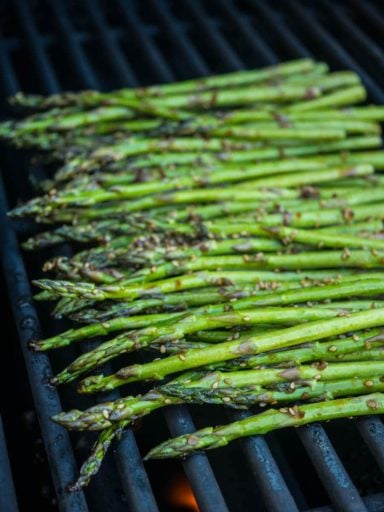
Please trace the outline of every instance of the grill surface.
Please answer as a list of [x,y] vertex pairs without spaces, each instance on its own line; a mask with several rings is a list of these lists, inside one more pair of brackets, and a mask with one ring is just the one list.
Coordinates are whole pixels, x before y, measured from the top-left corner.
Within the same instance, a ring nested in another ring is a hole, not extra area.
[[[183,79],[197,76],[271,64],[283,60],[308,56],[326,60],[334,69],[352,68],[362,76],[372,101],[384,103],[383,75],[384,61],[379,34],[384,34],[384,15],[380,9],[380,1],[309,1],[217,0],[186,0],[182,2],[162,0],[80,0],[74,3],[57,0],[52,2],[15,0],[1,4],[0,76],[2,98],[21,90],[28,92],[53,93],[68,89],[90,88],[107,89]],[[384,494],[377,483],[364,485],[372,472],[376,475],[384,470],[384,428],[380,419],[374,417],[324,426],[316,425],[265,437],[248,438],[219,453],[193,455],[183,462],[184,469],[202,512],[269,510],[278,512],[311,511],[378,512],[384,510]],[[10,299],[55,487],[60,510],[69,512],[104,511],[155,512],[159,509],[150,478],[163,470],[161,462],[144,467],[135,437],[145,446],[146,427],[136,435],[128,430],[116,445],[115,457],[110,456],[87,493],[67,494],[64,487],[77,476],[76,455],[84,455],[79,447],[90,440],[72,436],[50,421],[49,417],[61,409],[60,400],[65,408],[89,404],[66,388],[60,395],[45,383],[55,367],[62,367],[71,350],[48,359],[45,354],[32,354],[26,346],[43,331],[46,336],[63,327],[50,322],[45,308],[36,309],[31,300],[30,278],[38,275],[42,257],[21,254],[15,230],[5,213],[19,199],[27,199],[34,192],[26,177],[31,173],[35,178],[44,176],[45,169],[28,166],[24,157],[3,148],[0,159],[5,183],[0,182],[0,241],[2,262]],[[171,434],[178,435],[195,430],[194,421],[201,422],[198,411],[176,406],[153,418],[160,425],[165,421]],[[248,413],[229,413],[209,419],[213,422],[232,420]],[[362,459],[352,458],[351,447]],[[3,100],[2,115],[8,115]],[[8,510],[13,511],[10,493]],[[29,227],[21,223],[19,228],[24,231]]]

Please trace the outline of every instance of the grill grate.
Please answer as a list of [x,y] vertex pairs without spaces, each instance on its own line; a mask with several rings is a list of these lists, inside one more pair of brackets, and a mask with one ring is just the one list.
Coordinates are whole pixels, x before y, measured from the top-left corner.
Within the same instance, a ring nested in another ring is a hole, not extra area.
[[[0,49],[1,96],[5,97],[18,91],[52,93],[68,88],[96,88],[105,89],[168,81],[268,64],[287,59],[309,56],[327,60],[334,68],[354,68],[362,77],[373,101],[384,103],[384,91],[379,82],[384,63],[379,35],[384,26],[384,20],[379,1],[309,1],[215,0],[211,2],[196,0],[173,1],[83,0],[74,3],[57,0],[53,2],[15,0],[3,3]],[[63,391],[62,397],[45,383],[52,370],[46,355],[30,353],[27,342],[40,334],[40,318],[46,334],[54,329],[43,310],[37,312],[30,298],[29,277],[36,276],[40,262],[37,257],[24,262],[13,227],[5,217],[8,206],[3,184],[0,182],[0,238],[2,262],[22,348],[61,511],[82,512],[89,510],[123,510],[155,512],[158,508],[133,432],[128,430],[116,446],[115,460],[108,458],[106,465],[87,493],[67,494],[64,486],[77,475],[73,438],[48,419],[61,409],[60,397],[66,407],[83,406],[71,391]],[[295,463],[282,447],[286,434],[249,438],[240,442],[241,452],[256,486],[252,491],[261,497],[259,510],[324,512],[334,510],[357,512],[383,510],[384,494],[375,494],[362,498],[343,464],[333,427],[314,425],[287,434],[297,444],[299,460],[310,460],[325,490],[316,501],[306,492],[292,467]],[[223,484],[215,455],[195,454],[182,463],[202,512],[255,510],[255,505],[235,496]],[[21,157],[5,149],[1,157],[5,183],[11,205],[18,198],[28,198],[32,188],[26,183],[27,167]],[[365,418],[354,422],[354,430],[360,432],[359,449],[371,451],[379,467],[384,471],[384,426],[379,418]],[[187,407],[176,407],[165,411],[164,416],[172,436],[194,431],[194,421]],[[226,418],[234,419],[245,413],[230,412]],[[41,176],[45,171],[34,167],[33,172]],[[231,474],[232,487],[236,488],[236,476]]]

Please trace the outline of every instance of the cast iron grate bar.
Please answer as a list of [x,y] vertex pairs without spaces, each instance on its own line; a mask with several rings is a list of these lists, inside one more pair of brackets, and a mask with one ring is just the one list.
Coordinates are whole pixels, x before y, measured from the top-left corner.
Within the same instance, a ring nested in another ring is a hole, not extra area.
[[[193,491],[201,512],[209,512],[214,510],[216,512],[229,512],[221,491],[206,455],[202,453],[196,453],[186,459],[183,463],[183,467]],[[186,406],[176,406],[176,407],[165,410],[164,413],[166,419],[172,436],[176,437],[184,434],[193,433],[196,429]]]
[[352,0],[352,4],[355,9],[367,20],[371,28],[375,27],[378,35],[384,33],[384,20],[383,13],[370,2],[363,2],[359,0]]
[[[116,456],[122,483],[129,503],[133,510],[155,512],[157,508],[149,481],[133,434],[129,435],[124,435],[120,443],[116,452]],[[77,67],[78,74],[85,85],[87,77],[94,83],[96,88],[100,88],[100,84],[95,75],[80,47],[78,50],[82,58],[81,60],[82,66]],[[42,80],[49,93],[49,83],[46,79],[44,71],[47,68],[54,76],[48,59],[45,60],[44,67],[39,69]],[[61,3],[57,2],[57,5],[62,14],[66,14]],[[66,41],[70,43],[74,41],[74,38],[66,37]],[[97,485],[93,487],[99,494],[99,489]],[[118,398],[118,394],[115,393],[114,399]],[[103,493],[107,492],[104,489]]]
[[98,84],[92,68],[84,53],[83,48],[78,39],[74,34],[74,31],[65,9],[61,1],[49,2],[49,7],[52,11],[53,16],[53,20],[58,29],[64,45],[70,57],[72,66],[74,67],[76,75],[80,77],[84,88],[96,89]]
[[[209,74],[209,69],[204,59],[190,42],[189,37],[186,33],[185,28],[177,21],[169,7],[155,0],[149,0],[151,9],[158,19],[163,31],[172,42],[172,45],[178,49],[182,55],[184,63],[188,68],[192,68],[196,74],[201,76]],[[182,76],[181,78],[190,78],[190,73],[186,77]]]
[[[252,436],[241,440],[242,447],[248,460],[248,464],[250,468],[266,504],[269,510],[280,512],[288,511],[295,512],[299,510],[291,493],[281,473],[280,469],[273,456],[264,436]],[[231,420],[239,420],[251,416],[249,411],[230,413]]]
[[30,52],[31,59],[35,61],[35,64],[38,71],[37,74],[40,78],[42,88],[45,93],[53,92],[54,93],[59,91],[60,87],[58,81],[49,64],[47,58],[45,45],[40,37],[33,20],[33,14],[30,8],[30,3],[22,0],[15,0],[15,4],[19,15],[18,19],[28,44],[26,46]]
[[[12,65],[10,61],[9,54],[5,47],[5,44],[0,44],[0,62],[1,76],[2,86],[4,91],[7,96],[12,94],[19,90],[17,79],[13,71]],[[2,34],[0,31],[0,42],[5,41]]]
[[[257,468],[259,473],[265,471],[265,464],[269,469],[269,478],[262,479],[263,485],[260,485],[260,490],[265,501],[269,504],[271,508],[277,512],[291,511],[294,512],[297,508],[291,495],[283,479],[279,469],[274,459],[264,438],[260,437],[245,443],[246,448],[245,453],[248,459],[251,469]],[[191,483],[200,504],[202,503],[200,490],[194,486],[195,481],[191,478]],[[206,18],[206,29],[213,29],[212,24],[208,23],[210,19]],[[179,434],[186,432],[191,430],[192,424],[185,430],[180,430]],[[188,474],[189,460],[183,464]],[[173,411],[167,411],[167,417],[168,419]],[[221,510],[216,503],[216,510]],[[175,436],[174,430],[171,426],[171,431]],[[201,478],[198,478],[197,483],[201,482]],[[236,418],[233,413],[232,420]],[[201,455],[195,455],[196,459]],[[240,68],[245,68],[242,64]],[[215,501],[212,505],[215,506]],[[212,510],[208,507],[207,510]]]
[[[16,321],[22,351],[27,369],[44,442],[51,466],[52,475],[58,500],[62,511],[67,512],[87,512],[88,510],[83,492],[76,495],[71,495],[65,492],[65,486],[76,478],[77,470],[68,433],[51,422],[49,417],[61,410],[60,400],[56,390],[47,386],[47,378],[52,372],[48,358],[45,354],[32,353],[28,347],[29,340],[40,336],[40,326],[36,310],[32,302],[31,291],[28,278],[20,251],[18,241],[12,225],[6,214],[8,210],[8,204],[2,180],[0,180],[0,213],[1,217],[0,228],[1,259],[14,317]],[[7,77],[5,84],[5,95],[9,96],[18,92],[20,88],[9,57],[4,51],[5,46],[1,45],[0,59],[2,75]]]
[[382,73],[384,69],[384,65],[382,52],[375,42],[360,29],[347,15],[346,10],[342,10],[342,5],[331,3],[327,0],[321,4],[328,16],[332,17],[334,24],[342,30],[344,34],[348,34],[349,42],[353,44],[366,58],[374,61],[375,73]]
[[[363,496],[363,501],[366,508],[369,512],[382,512],[383,508],[384,498],[384,493],[377,493],[364,497]],[[328,506],[318,507],[303,511],[305,512],[333,512],[334,510],[332,507]]]
[[362,512],[367,510],[357,490],[346,471],[330,441],[323,427],[318,424],[313,424],[303,428],[298,429],[298,435],[319,474],[321,480],[328,493],[331,500],[340,511],[351,512]]
[[147,35],[143,27],[135,9],[123,0],[114,0],[118,9],[119,14],[121,14],[123,22],[126,27],[128,34],[135,39],[140,50],[144,54],[152,73],[156,79],[162,82],[170,82],[174,80],[173,73],[167,61],[160,52],[157,47]]
[[287,0],[287,5],[292,16],[301,22],[300,26],[307,32],[312,41],[320,45],[325,51],[329,60],[345,67],[355,70],[362,78],[368,90],[371,97],[375,102],[384,103],[384,92],[364,69],[356,61],[338,41],[338,40],[329,33],[316,19],[316,13],[307,9],[305,5],[291,0]]
[[379,417],[365,417],[354,420],[360,433],[370,450],[382,472],[384,473],[384,425],[382,421]]
[[267,3],[262,0],[248,0],[248,2],[252,8],[257,10],[257,19],[267,24],[272,33],[279,33],[279,42],[283,45],[288,58],[306,57],[313,57],[312,53],[305,47],[295,33],[293,33],[287,25],[286,25],[278,11],[270,7]]
[[225,64],[227,70],[238,70],[244,67],[244,63],[226,41],[217,28],[216,24],[210,20],[208,15],[202,7],[200,0],[184,0],[183,9],[186,9],[186,14],[194,20],[201,32],[214,50],[221,62]]
[[247,16],[242,13],[239,15],[238,11],[231,0],[217,0],[217,3],[221,11],[228,20],[230,26],[235,27],[242,35],[248,46],[257,57],[260,58],[261,65],[265,65],[275,63],[279,60],[275,52],[273,51],[252,26]]
[[116,87],[123,87],[129,84],[132,86],[139,86],[137,78],[130,65],[124,55],[113,34],[108,29],[107,23],[104,19],[98,0],[83,0],[87,13],[94,27],[97,37],[95,39],[99,44],[102,40],[102,44],[100,47],[100,54],[105,58],[104,60],[108,65],[116,78]]
[[27,346],[30,340],[40,337],[40,328],[37,313],[32,302],[31,291],[28,278],[19,249],[19,244],[10,221],[6,217],[8,205],[1,179],[0,184],[0,213],[2,220],[0,224],[0,236],[2,264],[11,302],[14,317],[16,321],[19,336],[42,433],[43,438],[51,467],[52,475],[61,512],[87,512],[88,508],[83,493],[70,494],[65,491],[65,486],[76,478],[77,470],[68,433],[50,420],[51,416],[61,411],[60,401],[56,390],[47,386],[47,380],[51,373],[51,369],[48,358],[45,354],[32,353]]
[[0,490],[1,488],[0,497],[0,512],[18,512],[18,508],[15,490],[12,475],[7,448],[3,425],[2,421],[0,416]]

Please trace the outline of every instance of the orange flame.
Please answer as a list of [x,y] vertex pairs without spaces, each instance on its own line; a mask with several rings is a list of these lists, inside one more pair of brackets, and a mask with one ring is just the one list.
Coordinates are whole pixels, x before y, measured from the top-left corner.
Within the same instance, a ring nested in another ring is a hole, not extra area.
[[192,490],[188,482],[188,481],[184,475],[179,475],[174,478],[169,488],[168,495],[168,499],[170,504],[175,509],[179,508],[186,511],[187,510],[191,512],[199,512],[199,508],[198,506]]

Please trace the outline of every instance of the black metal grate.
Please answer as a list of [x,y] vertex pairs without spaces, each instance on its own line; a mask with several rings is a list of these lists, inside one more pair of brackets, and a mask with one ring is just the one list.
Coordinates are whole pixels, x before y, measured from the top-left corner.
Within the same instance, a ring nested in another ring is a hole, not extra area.
[[18,509],[16,496],[13,481],[8,455],[6,441],[2,421],[0,416],[0,487],[3,491],[0,494],[0,512],[5,512],[9,510],[17,512]]
[[[326,60],[334,69],[351,68],[361,74],[372,101],[384,103],[383,73],[384,63],[381,38],[384,32],[384,17],[380,0],[319,1],[207,0],[79,0],[72,2],[61,0],[9,0],[1,4],[0,74],[1,94],[3,98],[18,91],[52,93],[65,89],[90,88],[107,89],[183,79],[206,74],[260,66],[292,58],[310,56]],[[326,426],[314,425],[286,433],[243,440],[225,455],[195,454],[182,463],[202,512],[269,510],[278,512],[309,511],[379,512],[384,510],[384,493],[375,493],[362,497],[362,475],[351,471],[351,461],[341,443],[344,430],[356,453],[362,452],[372,466],[384,472],[384,426],[379,418],[372,417],[352,422]],[[104,510],[142,512],[156,512],[158,506],[133,431],[127,431],[116,446],[115,460],[109,456],[103,469],[87,493],[67,494],[64,487],[77,475],[74,447],[79,440],[51,422],[48,418],[61,409],[60,398],[66,407],[87,405],[84,398],[79,398],[69,389],[60,394],[45,383],[51,372],[51,365],[45,354],[32,354],[27,347],[28,340],[39,335],[41,320],[45,336],[55,330],[43,308],[37,312],[31,300],[30,277],[37,275],[40,262],[37,257],[23,259],[13,226],[5,216],[9,203],[28,198],[32,193],[27,177],[29,168],[21,156],[4,149],[1,158],[5,187],[0,182],[0,251],[9,294],[56,490],[60,511],[76,512]],[[172,435],[193,431],[194,421],[187,407],[176,407],[166,411],[163,416]],[[231,465],[231,457],[236,451],[247,474],[248,488],[241,486],[236,464]],[[307,464],[308,477],[297,469],[297,464]],[[42,176],[45,170],[35,167],[31,170],[35,176]],[[61,368],[68,354],[59,354]],[[239,413],[228,413],[226,419],[239,417]],[[50,363],[58,364],[54,356]]]

